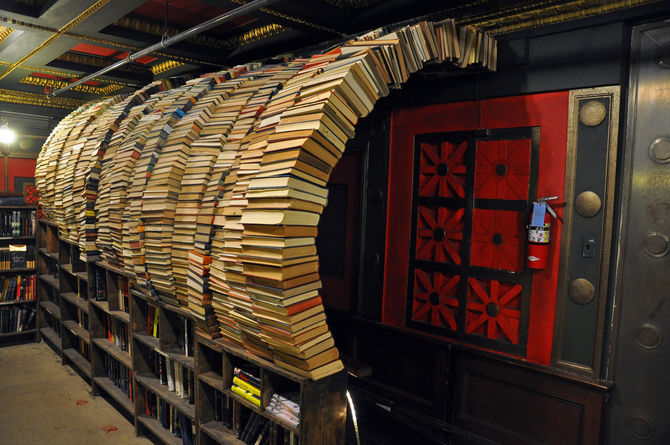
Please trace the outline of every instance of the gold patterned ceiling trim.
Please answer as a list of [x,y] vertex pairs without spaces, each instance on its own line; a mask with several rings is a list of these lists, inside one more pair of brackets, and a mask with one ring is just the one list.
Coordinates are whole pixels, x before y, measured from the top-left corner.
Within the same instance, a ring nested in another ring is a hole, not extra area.
[[58,39],[65,33],[86,19],[108,3],[111,0],[99,0],[53,34],[43,42],[20,59],[9,66],[9,68],[0,76],[0,80],[4,78],[18,67],[24,62],[51,44]]
[[0,26],[0,43],[2,43],[13,31],[13,29],[8,27],[2,26]]
[[[19,82],[26,84],[57,89],[65,87],[71,83],[69,82],[61,80],[44,78],[31,76],[27,76]],[[81,84],[72,88],[73,90],[85,93],[101,95],[106,95],[119,90],[124,87],[120,85],[108,85],[104,87],[99,87],[85,84]]]
[[[277,34],[285,31],[288,29],[278,24],[271,24],[249,30],[238,36],[223,40],[201,34],[196,35],[187,39],[188,42],[201,46],[218,49],[229,49],[254,42]],[[161,36],[166,32],[170,35],[174,35],[183,31],[182,29],[171,27],[165,29],[163,25],[157,23],[149,22],[133,17],[126,16],[117,20],[112,24],[125,28],[157,36]]]
[[[331,33],[338,34],[340,33],[336,30],[312,23],[300,18],[287,15],[283,13],[266,8],[261,8],[260,11],[270,15],[274,15],[283,19],[289,21]],[[249,2],[246,0],[231,0],[231,2],[239,5],[243,5]]]
[[287,30],[285,27],[274,23],[250,30],[238,36],[226,40],[226,44],[231,48],[242,46],[279,34]]
[[[93,43],[110,46],[126,50],[127,51],[138,51],[144,48],[142,48],[113,41],[96,37],[70,32],[65,32],[63,35],[77,39]],[[57,29],[0,16],[0,21],[8,24],[35,30],[54,33],[58,31]],[[175,59],[187,63],[198,65],[213,65],[212,63],[191,58],[159,52],[155,52],[154,54],[163,57]]]
[[[60,71],[48,68],[42,67],[35,67],[24,65],[18,68],[18,69],[47,74],[63,77],[74,79],[81,75],[68,72]],[[94,78],[93,81],[129,87],[133,88],[137,88],[138,84],[112,80],[98,78]],[[7,66],[11,65],[8,62],[0,61],[0,66]]]
[[4,89],[0,89],[0,102],[12,103],[64,109],[74,109],[84,104],[86,101],[77,99],[58,97],[50,98],[44,95],[40,95],[31,93],[16,91]]
[[595,0],[577,0],[566,2],[534,2],[524,6],[508,9],[503,9],[494,13],[482,14],[459,22],[486,29],[493,34],[503,34],[579,19],[633,7],[660,2],[662,0],[622,0],[606,2]]
[[154,76],[162,73],[185,65],[179,61],[169,60],[150,67],[151,71],[154,75]]

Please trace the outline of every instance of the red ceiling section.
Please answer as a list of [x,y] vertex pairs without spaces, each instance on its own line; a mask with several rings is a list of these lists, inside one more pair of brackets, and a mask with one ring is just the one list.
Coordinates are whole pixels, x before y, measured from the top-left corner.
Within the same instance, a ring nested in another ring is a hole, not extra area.
[[[168,21],[170,25],[189,28],[199,24],[207,20],[218,16],[228,11],[228,9],[217,8],[207,4],[191,0],[171,0],[168,9]],[[164,0],[149,0],[141,6],[135,9],[133,13],[153,19],[161,23],[164,21],[165,13],[165,4]],[[244,16],[226,23],[225,27],[217,27],[207,32],[217,34],[221,34],[256,21],[256,19],[250,16]]]
[[[80,43],[71,48],[71,51],[101,57],[109,57],[121,60],[128,56],[128,52],[115,49],[97,46],[84,43]],[[158,59],[155,57],[145,56],[136,60],[137,63],[144,64],[148,64]]]

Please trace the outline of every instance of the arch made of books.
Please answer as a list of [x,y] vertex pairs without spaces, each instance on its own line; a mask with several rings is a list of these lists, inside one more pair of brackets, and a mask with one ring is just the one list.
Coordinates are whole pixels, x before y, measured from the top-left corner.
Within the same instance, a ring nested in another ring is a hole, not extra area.
[[495,68],[495,40],[469,27],[458,33],[452,20],[433,24],[423,22],[380,37],[369,34],[329,52],[277,65],[247,65],[193,79],[178,86],[167,81],[155,82],[128,96],[111,98],[77,108],[52,131],[37,160],[36,181],[44,214],[58,225],[60,237],[79,245],[83,260],[101,260],[126,269],[134,290],[170,304],[188,306],[205,336],[221,336],[290,370],[317,379],[343,369],[327,325],[319,292],[318,258],[315,243],[319,218],[327,201],[326,183],[359,119],[369,114],[377,100],[389,94],[389,87],[398,88],[425,63],[447,61],[461,68],[475,63],[487,68]]

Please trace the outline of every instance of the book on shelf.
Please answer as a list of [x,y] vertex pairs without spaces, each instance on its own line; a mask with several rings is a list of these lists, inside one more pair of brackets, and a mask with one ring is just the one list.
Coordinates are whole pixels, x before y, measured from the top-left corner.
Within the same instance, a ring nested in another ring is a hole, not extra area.
[[35,327],[35,308],[22,306],[4,306],[0,307],[0,334],[18,333],[32,329]]
[[34,301],[36,294],[36,281],[37,277],[34,275],[30,276],[18,275],[15,277],[4,277],[1,279],[0,290],[0,302],[11,301]]
[[259,407],[261,406],[261,402],[259,396],[256,396],[250,392],[236,385],[231,385],[231,391],[246,400]]
[[4,210],[0,212],[0,237],[29,237],[35,235],[36,219],[36,210],[29,210],[23,209],[21,210]]
[[132,384],[133,386],[132,370],[106,354],[103,355],[104,366],[107,378],[127,396],[128,396],[130,401],[133,401],[133,397]]

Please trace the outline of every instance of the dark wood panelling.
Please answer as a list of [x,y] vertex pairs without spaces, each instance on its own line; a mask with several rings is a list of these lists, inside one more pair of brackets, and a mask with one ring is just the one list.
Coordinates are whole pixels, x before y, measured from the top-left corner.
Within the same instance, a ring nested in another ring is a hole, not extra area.
[[600,426],[605,388],[595,385],[586,385],[581,382],[573,382],[550,373],[500,361],[463,353],[456,359],[455,405],[454,424],[505,444],[516,445],[563,445],[567,444],[582,445],[599,444],[601,435]]

